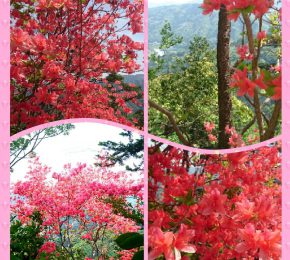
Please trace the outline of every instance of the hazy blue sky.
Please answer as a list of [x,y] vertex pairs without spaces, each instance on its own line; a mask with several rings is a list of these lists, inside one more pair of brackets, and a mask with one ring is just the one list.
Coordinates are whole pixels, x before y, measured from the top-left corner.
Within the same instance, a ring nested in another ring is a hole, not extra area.
[[[100,141],[105,141],[109,140],[117,142],[122,142],[126,143],[127,139],[119,135],[122,131],[122,129],[107,125],[95,123],[75,123],[75,129],[71,130],[70,134],[66,136],[65,135],[61,135],[44,140],[35,150],[36,154],[40,157],[40,162],[52,168],[53,171],[61,171],[65,163],[71,163],[74,167],[79,162],[91,165],[96,162],[95,157],[103,148],[98,145]],[[29,158],[25,158],[15,165],[13,173],[11,173],[11,183],[14,183],[19,180],[23,180],[28,170],[29,162]],[[132,167],[133,163],[138,164],[141,160],[132,158],[127,161]],[[125,170],[125,167],[117,166],[113,169],[120,170]],[[133,134],[134,138],[140,137],[138,134]]]
[[200,3],[203,1],[201,0],[149,0],[148,3],[149,8],[154,7],[160,6],[173,5],[178,5],[188,3]]

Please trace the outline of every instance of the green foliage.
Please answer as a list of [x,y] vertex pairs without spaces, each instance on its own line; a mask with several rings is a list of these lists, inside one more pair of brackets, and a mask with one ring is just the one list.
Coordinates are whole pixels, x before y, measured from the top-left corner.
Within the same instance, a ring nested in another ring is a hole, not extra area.
[[136,248],[138,248],[144,245],[144,237],[140,234],[136,232],[129,232],[121,235],[115,240],[119,247],[120,247],[125,250],[130,250]]
[[[87,256],[91,255],[91,251],[92,251],[90,244],[83,240],[79,239],[80,238],[76,236],[73,241],[74,243],[72,249],[73,253],[74,251],[74,256],[79,259],[83,259]],[[67,257],[69,257],[68,256],[67,252],[63,250],[64,251],[59,250],[60,253],[61,251],[61,254]]]
[[[207,134],[204,128],[204,122],[212,122],[218,125],[218,91],[217,86],[218,78],[216,66],[216,52],[211,46],[208,40],[202,37],[195,36],[190,43],[187,53],[181,57],[170,57],[170,68],[164,69],[168,61],[168,55],[165,55],[154,61],[157,65],[152,65],[149,70],[156,70],[157,67],[159,73],[151,73],[149,79],[149,99],[160,105],[171,113],[175,119],[179,129],[193,147],[214,148],[214,145],[209,142]],[[149,131],[153,134],[171,141],[181,143],[171,123],[166,115],[153,108],[149,108]],[[253,117],[253,112],[248,105],[245,105],[245,101],[236,97],[236,93],[233,93],[232,98],[233,107],[232,116],[232,124],[239,132],[243,131],[245,127]],[[246,130],[246,137],[251,134],[254,134],[254,126]],[[176,37],[171,33],[169,34],[163,34],[161,42],[167,42],[163,37]]]
[[[190,47],[190,52],[181,59],[173,61],[176,66],[175,72],[161,74],[149,80],[149,95],[150,99],[170,111],[174,116],[181,131],[188,134],[188,138],[192,142],[197,140],[200,142],[195,145],[199,145],[208,143],[206,134],[204,133],[203,126],[205,119],[216,122],[217,106],[213,101],[217,95],[217,79],[215,71],[214,54],[210,49],[208,44],[205,39],[196,37]],[[149,129],[150,133],[163,137],[175,142],[180,142],[166,116],[155,110],[155,109],[149,108]]]
[[[233,125],[238,132],[242,132],[243,129],[249,122],[254,115],[254,112],[247,106],[245,104],[242,99],[237,98],[236,96],[232,96],[232,100],[233,112],[232,110]],[[254,134],[253,131],[249,131],[247,135],[252,134]]]
[[138,250],[133,256],[132,260],[140,260],[144,259],[144,248],[143,250],[144,242],[144,235],[136,232],[127,232],[129,233],[125,233],[119,236],[115,241],[118,245],[118,246],[124,250],[138,249]]
[[159,46],[159,52],[158,54],[158,50],[150,55],[149,59],[152,64],[149,69],[149,79],[155,78],[164,68],[166,68],[170,67],[170,59],[168,59],[168,50],[177,45],[181,44],[183,39],[183,37],[177,36],[173,33],[171,27],[170,22],[166,21],[163,26],[160,32],[161,38],[161,42]]
[[38,255],[38,251],[44,243],[45,239],[41,235],[41,227],[42,223],[41,214],[38,212],[34,212],[31,216],[31,221],[29,225],[25,225],[15,218],[11,220],[10,233],[11,240],[10,241],[10,256],[12,260],[27,260],[36,259],[37,255]]
[[[128,201],[125,201],[121,199],[111,198],[107,198],[106,197],[105,202],[110,204],[113,208],[113,213],[118,214],[119,214],[134,221],[138,224],[143,227],[144,224],[144,220],[142,212],[139,211],[133,204]],[[143,206],[143,202],[139,202],[142,203]]]
[[279,48],[279,53],[278,51],[279,56],[277,57],[281,58],[281,52],[282,36],[281,23],[280,19],[280,15],[278,11],[273,11],[268,17],[269,20],[271,25],[269,29],[269,31],[271,34],[271,44],[273,45],[277,45]]
[[144,250],[139,250],[141,251],[136,252],[133,256],[132,260],[143,260],[144,258]]
[[166,21],[163,27],[160,32],[161,38],[162,36],[161,40],[160,49],[163,50],[169,49],[169,48],[181,43],[182,43],[183,37],[174,35],[174,34],[172,31],[170,23],[167,21]]

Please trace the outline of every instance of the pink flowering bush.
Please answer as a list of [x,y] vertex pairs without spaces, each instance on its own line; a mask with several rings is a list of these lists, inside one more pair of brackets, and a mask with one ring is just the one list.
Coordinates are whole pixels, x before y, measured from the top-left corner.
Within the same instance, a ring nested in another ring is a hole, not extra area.
[[[66,164],[62,172],[52,172],[50,168],[41,164],[37,157],[31,164],[29,170],[26,175],[25,180],[19,181],[12,186],[12,193],[11,214],[17,217],[23,225],[30,223],[30,217],[33,212],[39,212],[42,219],[41,230],[41,234],[46,241],[39,250],[39,254],[44,253],[49,256],[57,253],[65,257],[79,257],[78,259],[102,257],[107,260],[109,252],[118,255],[118,250],[113,240],[119,235],[128,232],[138,232],[142,227],[131,219],[126,217],[119,213],[115,206],[118,203],[126,204],[129,198],[134,199],[137,205],[135,209],[143,212],[142,202],[143,200],[143,181],[141,175],[137,172],[132,173],[122,172],[115,172],[110,169],[99,167],[90,167],[80,163],[76,168]],[[79,244],[83,250],[80,254],[78,249]],[[124,251],[124,255],[129,254]],[[83,248],[87,249],[86,253]]]
[[177,149],[169,146],[160,148],[153,146],[149,150],[149,259],[165,259],[169,260],[182,259],[259,259],[264,260],[281,258],[281,163],[280,146],[276,144],[253,151],[241,152],[224,155],[199,155]]

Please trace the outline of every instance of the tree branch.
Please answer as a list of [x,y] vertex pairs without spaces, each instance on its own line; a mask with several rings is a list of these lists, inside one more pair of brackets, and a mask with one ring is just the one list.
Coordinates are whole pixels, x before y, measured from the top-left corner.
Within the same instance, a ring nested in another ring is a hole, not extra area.
[[242,136],[246,133],[249,128],[255,123],[256,119],[255,116],[243,129],[241,133]]
[[269,122],[269,125],[265,133],[262,137],[262,140],[260,141],[264,141],[274,137],[275,133],[276,127],[277,126],[281,111],[281,100],[277,101],[276,101],[272,116]]
[[[252,68],[252,80],[254,80],[257,78],[258,60],[259,56],[255,53],[255,49],[253,31],[251,21],[249,15],[244,13],[243,17],[247,31],[247,35],[249,46],[249,50],[252,55],[253,55]],[[255,87],[254,94],[254,108],[258,125],[260,136],[260,140],[263,135],[264,130],[263,127],[263,119],[261,111],[259,96],[257,87],[256,89]]]
[[180,130],[171,112],[166,109],[162,107],[156,103],[150,100],[149,101],[149,106],[157,110],[167,116],[169,120],[172,125],[174,130],[178,137],[181,142],[186,145],[191,146],[190,142],[185,138],[183,134]]

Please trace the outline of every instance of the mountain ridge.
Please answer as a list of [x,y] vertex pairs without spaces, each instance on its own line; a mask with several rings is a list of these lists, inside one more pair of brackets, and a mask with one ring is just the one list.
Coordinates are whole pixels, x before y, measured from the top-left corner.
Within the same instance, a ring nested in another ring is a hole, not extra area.
[[[215,46],[217,40],[218,18],[218,12],[214,12],[209,15],[203,15],[200,4],[189,4],[173,5],[158,7],[153,7],[149,8],[149,17],[148,21],[149,31],[149,48],[152,49],[157,47],[161,39],[160,31],[166,21],[168,21],[171,25],[172,30],[175,34],[183,37],[183,42],[181,45],[184,47],[188,47],[189,43],[195,35],[199,35],[208,39],[212,46]],[[241,35],[242,23],[238,21],[232,23],[232,29],[231,33],[233,41],[238,41]]]
[[[167,55],[172,57],[174,56],[183,57],[188,51],[190,43],[194,38],[196,36],[205,37],[213,49],[216,49],[218,29],[218,12],[216,11],[209,15],[203,15],[200,4],[195,3],[191,4],[172,5],[153,7],[149,8],[148,25],[149,33],[148,31],[149,54],[153,52],[157,52],[161,41],[161,37],[160,32],[166,21],[170,23],[172,31],[176,36],[182,36],[183,39],[182,43],[172,47],[167,51]],[[231,52],[235,55],[236,46],[243,44],[241,34],[243,30],[243,26],[242,21],[238,20],[231,23]],[[272,46],[269,48],[264,48],[261,54],[261,60],[263,63],[276,64],[277,60],[276,54],[271,53]],[[258,31],[258,23],[255,23],[253,27],[253,32],[255,35]],[[232,61],[236,60],[236,56],[232,56]],[[268,30],[268,26],[264,26],[264,30]]]

